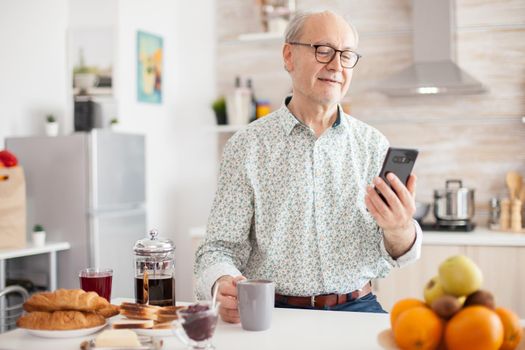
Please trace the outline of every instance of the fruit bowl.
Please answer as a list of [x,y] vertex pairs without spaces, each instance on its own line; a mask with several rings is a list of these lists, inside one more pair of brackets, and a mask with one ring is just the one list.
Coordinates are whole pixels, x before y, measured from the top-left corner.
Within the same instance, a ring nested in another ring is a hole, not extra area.
[[400,349],[395,342],[393,331],[390,329],[385,329],[378,334],[377,339],[379,344],[383,349],[392,350],[398,350]]
[[[378,343],[383,349],[388,350],[401,350],[397,345],[395,341],[393,333],[391,329],[385,329],[378,334],[377,339]],[[525,336],[521,341],[520,343],[515,350],[525,350]],[[524,330],[525,332],[525,328],[524,326]],[[523,327],[523,322],[522,325]]]
[[468,257],[464,255],[455,255],[444,260],[438,267],[438,274],[430,279],[423,289],[424,300],[416,298],[406,298],[398,300],[392,307],[390,315],[390,329],[382,332],[378,335],[378,342],[385,349],[411,348],[442,349],[445,342],[448,350],[463,350],[467,348],[478,349],[502,349],[511,350],[520,349],[525,350],[525,321],[520,319],[516,312],[503,306],[498,305],[494,294],[488,290],[482,289],[483,275],[478,266]]

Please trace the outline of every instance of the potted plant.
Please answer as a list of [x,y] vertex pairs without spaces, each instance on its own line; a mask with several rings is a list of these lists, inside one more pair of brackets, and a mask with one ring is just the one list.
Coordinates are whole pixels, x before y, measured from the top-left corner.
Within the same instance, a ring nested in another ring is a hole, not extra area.
[[110,129],[114,131],[117,130],[118,125],[119,123],[119,119],[115,117],[110,120]]
[[223,125],[227,124],[226,99],[222,96],[218,98],[212,103],[212,109],[214,110],[218,125]]
[[55,118],[52,114],[50,114],[46,116],[46,126],[45,124],[46,130],[46,135],[49,136],[57,136],[58,134],[59,129],[59,125]]
[[32,237],[33,244],[36,246],[41,246],[45,245],[45,241],[46,233],[42,225],[38,224],[35,224],[33,228]]
[[83,51],[81,48],[79,51],[79,65],[75,66],[73,71],[74,81],[74,86],[79,89],[81,93],[86,93],[89,88],[95,87],[98,83],[98,75],[97,77],[98,70],[94,67],[86,66]]

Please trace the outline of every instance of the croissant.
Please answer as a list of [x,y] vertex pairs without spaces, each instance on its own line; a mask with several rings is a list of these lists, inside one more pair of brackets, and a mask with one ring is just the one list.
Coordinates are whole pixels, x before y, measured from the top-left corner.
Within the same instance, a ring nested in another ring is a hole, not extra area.
[[24,328],[42,330],[71,330],[85,328],[91,328],[97,326],[102,325],[106,322],[104,317],[95,313],[90,312],[68,311],[61,311],[47,312],[35,311],[20,317],[17,321],[17,327]]
[[120,307],[118,305],[114,305],[110,304],[108,306],[101,309],[96,310],[96,313],[103,316],[103,317],[108,318],[112,317],[119,314],[120,311]]
[[108,307],[110,305],[108,301],[94,292],[86,292],[80,289],[71,290],[65,289],[59,289],[53,292],[46,292],[35,294],[24,303],[24,310],[28,312],[37,311],[57,311],[64,310],[87,311],[94,311]]

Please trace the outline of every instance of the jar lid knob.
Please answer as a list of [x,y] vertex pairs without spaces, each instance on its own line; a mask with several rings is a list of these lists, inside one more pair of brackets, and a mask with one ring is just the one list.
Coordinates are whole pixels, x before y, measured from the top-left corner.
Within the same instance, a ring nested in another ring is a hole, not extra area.
[[146,235],[143,239],[139,239],[135,244],[133,249],[136,255],[145,256],[150,256],[156,254],[161,254],[170,253],[174,251],[175,247],[174,243],[170,239],[162,238],[159,234],[158,230],[152,229],[147,231]]
[[153,229],[149,231],[149,234],[151,238],[151,240],[156,240],[158,235],[158,230],[154,229]]

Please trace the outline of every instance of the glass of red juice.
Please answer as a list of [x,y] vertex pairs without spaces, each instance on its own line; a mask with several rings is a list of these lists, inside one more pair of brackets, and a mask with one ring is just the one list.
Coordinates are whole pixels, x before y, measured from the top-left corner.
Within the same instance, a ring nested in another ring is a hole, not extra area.
[[96,292],[100,296],[104,298],[109,301],[111,300],[111,296],[112,280],[113,270],[109,268],[87,268],[79,271],[80,285],[81,289],[87,292],[92,291]]

